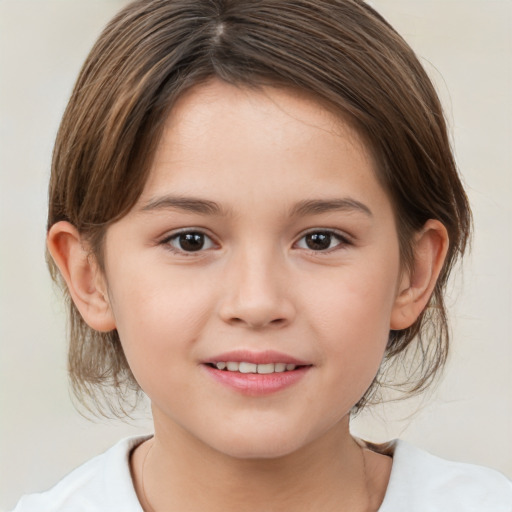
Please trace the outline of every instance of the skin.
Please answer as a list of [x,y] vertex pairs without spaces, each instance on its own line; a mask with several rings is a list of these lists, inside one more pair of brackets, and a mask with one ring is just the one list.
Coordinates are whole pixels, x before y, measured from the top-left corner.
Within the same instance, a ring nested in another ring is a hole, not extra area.
[[[48,244],[77,305],[88,324],[99,330],[117,329],[132,372],[152,403],[156,436],[136,449],[131,460],[135,487],[145,510],[233,510],[267,511],[293,510],[377,510],[384,496],[392,459],[362,448],[349,434],[349,413],[372,382],[382,359],[390,330],[409,327],[427,304],[445,255],[448,241],[445,228],[437,221],[429,221],[414,240],[415,258],[410,273],[402,270],[393,206],[377,179],[372,155],[352,128],[312,100],[289,90],[270,88],[249,91],[214,81],[190,90],[172,109],[147,184],[137,204],[127,215],[107,229],[105,244],[105,272],[100,272],[84,241],[70,223],[60,222],[49,231]],[[248,396],[214,381],[203,364],[223,352],[241,349],[253,352],[276,350],[307,362],[310,366],[301,380],[286,389],[264,396]],[[201,212],[171,204],[169,196],[215,202],[221,211]],[[180,230],[205,233],[203,249],[186,253],[175,233]],[[290,213],[305,201],[342,201],[341,206]],[[326,249],[308,246],[310,233],[328,233]]]

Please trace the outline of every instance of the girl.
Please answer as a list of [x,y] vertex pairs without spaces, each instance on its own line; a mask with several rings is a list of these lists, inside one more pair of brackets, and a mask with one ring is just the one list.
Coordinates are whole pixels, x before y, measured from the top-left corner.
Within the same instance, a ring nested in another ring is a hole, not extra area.
[[[449,344],[443,293],[451,268],[465,249],[471,225],[469,206],[455,167],[438,97],[411,49],[382,18],[365,3],[354,0],[295,1],[139,0],[122,11],[106,28],[85,63],[63,119],[55,147],[50,186],[48,241],[51,274],[63,283],[70,300],[70,374],[76,394],[119,410],[129,389],[142,390],[152,401],[154,436],[128,439],[74,471],[49,492],[22,498],[16,510],[158,511],[239,510],[404,511],[511,510],[512,490],[509,480],[492,470],[442,461],[400,441],[377,447],[350,436],[349,416],[378,400],[380,387],[391,384],[398,365],[408,371],[405,392],[419,392],[428,386],[444,364]],[[112,387],[117,391],[118,402],[110,400]]]

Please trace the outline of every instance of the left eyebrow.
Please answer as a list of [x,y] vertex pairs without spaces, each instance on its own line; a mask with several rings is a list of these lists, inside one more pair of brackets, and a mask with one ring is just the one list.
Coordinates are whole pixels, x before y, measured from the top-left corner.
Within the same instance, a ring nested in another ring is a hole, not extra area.
[[369,207],[357,200],[350,198],[342,198],[338,199],[321,200],[305,200],[298,203],[293,207],[290,213],[291,217],[312,215],[325,213],[334,211],[361,212],[370,217],[373,217],[373,214]]

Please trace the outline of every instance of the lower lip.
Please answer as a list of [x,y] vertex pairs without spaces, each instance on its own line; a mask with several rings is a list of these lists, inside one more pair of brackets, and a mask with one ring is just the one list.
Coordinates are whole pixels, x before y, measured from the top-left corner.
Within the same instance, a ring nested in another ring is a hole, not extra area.
[[311,366],[301,367],[295,370],[268,374],[246,373],[234,372],[223,370],[219,370],[208,365],[203,365],[208,374],[218,382],[243,394],[251,396],[258,396],[267,395],[281,391],[295,384],[301,380],[311,368]]

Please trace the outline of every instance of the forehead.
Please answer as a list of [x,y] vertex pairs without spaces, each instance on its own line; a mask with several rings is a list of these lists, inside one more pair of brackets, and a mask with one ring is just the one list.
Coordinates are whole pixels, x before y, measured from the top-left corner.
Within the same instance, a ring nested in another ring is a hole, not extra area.
[[156,195],[166,193],[208,196],[214,194],[228,206],[240,201],[277,198],[282,203],[333,194],[337,197],[349,192],[365,195],[382,191],[376,179],[374,160],[369,149],[353,126],[307,95],[289,89],[270,87],[252,89],[232,86],[216,79],[208,83],[192,88],[177,101],[169,115],[157,149],[148,181],[139,202],[146,203]]

